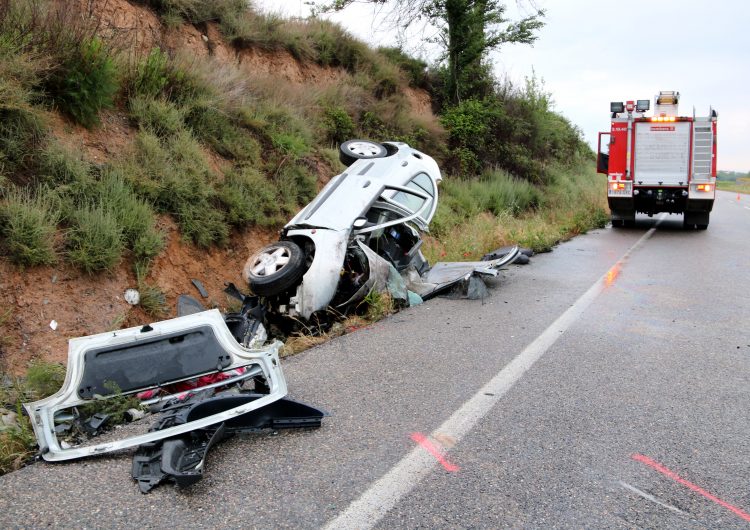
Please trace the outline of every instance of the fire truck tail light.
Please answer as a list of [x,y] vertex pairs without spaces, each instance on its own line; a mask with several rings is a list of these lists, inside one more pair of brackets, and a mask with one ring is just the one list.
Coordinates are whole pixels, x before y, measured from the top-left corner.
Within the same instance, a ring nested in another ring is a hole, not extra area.
[[612,182],[611,185],[611,189],[614,191],[620,190],[624,190],[625,188],[625,184],[622,182]]
[[697,191],[699,191],[710,192],[712,189],[712,185],[710,184],[698,184],[696,187]]

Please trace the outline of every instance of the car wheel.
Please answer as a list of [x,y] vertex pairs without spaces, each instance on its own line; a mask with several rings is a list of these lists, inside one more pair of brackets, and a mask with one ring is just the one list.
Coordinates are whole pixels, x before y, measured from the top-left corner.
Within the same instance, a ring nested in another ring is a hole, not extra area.
[[388,153],[385,146],[375,142],[364,140],[350,140],[341,144],[339,150],[339,158],[342,164],[348,167],[359,159],[368,159],[381,158],[386,157]]
[[280,241],[265,247],[249,259],[245,267],[245,275],[252,290],[255,294],[263,296],[270,296],[281,293],[293,286],[303,276],[305,269],[305,258],[302,249],[292,241]]

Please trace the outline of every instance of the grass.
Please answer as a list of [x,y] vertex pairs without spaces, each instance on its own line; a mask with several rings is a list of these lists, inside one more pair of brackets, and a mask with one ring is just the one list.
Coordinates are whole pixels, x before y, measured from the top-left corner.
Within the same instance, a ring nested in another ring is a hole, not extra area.
[[717,189],[731,192],[735,193],[750,194],[750,178],[739,178],[735,181],[724,181],[718,180],[716,181]]
[[122,228],[118,222],[116,214],[105,202],[84,204],[73,213],[67,239],[67,254],[70,262],[90,274],[95,272],[113,270],[120,262],[124,248],[125,239]]
[[86,188],[91,180],[91,166],[82,156],[79,151],[61,144],[55,141],[51,141],[41,150],[36,160],[39,180],[51,186],[70,185],[77,185],[81,188]]
[[129,100],[129,114],[132,121],[141,128],[161,138],[169,137],[174,135],[184,128],[183,115],[183,110],[165,99],[141,96],[135,96]]
[[149,262],[143,262],[136,264],[135,270],[140,298],[139,304],[148,315],[156,318],[165,316],[167,310],[166,297],[162,290],[156,285],[148,282],[146,279],[148,275],[149,267]]
[[60,218],[60,213],[54,201],[50,200],[49,195],[44,188],[34,191],[27,189],[13,189],[6,194],[5,201],[0,204],[0,232],[3,238],[2,243],[11,260],[20,266],[30,266],[49,265],[55,263],[57,259],[55,236]]
[[[538,206],[529,210],[514,211],[511,207],[496,213],[488,209],[479,211],[473,206],[459,210],[460,201],[452,202],[463,193],[467,193],[466,186],[460,189],[458,195],[450,186],[442,187],[440,200],[454,206],[439,210],[432,224],[438,228],[434,236],[427,237],[422,251],[431,263],[439,261],[461,261],[478,259],[484,254],[498,247],[510,244],[518,244],[538,252],[550,251],[555,244],[592,229],[605,226],[609,218],[606,200],[605,185],[602,177],[596,174],[591,163],[585,162],[576,167],[554,169],[555,182],[538,195]],[[521,187],[527,186],[526,182],[516,184]]]
[[285,218],[281,214],[277,195],[277,191],[269,180],[255,168],[250,166],[244,166],[228,173],[219,190],[219,197],[227,211],[227,220],[234,225],[239,226],[253,225],[262,226],[272,226],[284,222]]
[[110,416],[105,422],[108,427],[125,423],[127,411],[131,409],[142,409],[141,401],[134,395],[127,396],[122,394],[121,390],[115,382],[108,381],[103,384],[109,393],[101,399],[97,399],[84,405],[77,407],[78,413],[82,419],[88,418],[98,413]]
[[21,468],[34,454],[36,447],[36,441],[28,417],[23,413],[22,402],[39,400],[54,393],[62,387],[65,375],[65,368],[61,365],[36,360],[29,364],[26,377],[17,378],[1,374],[3,380],[0,389],[0,411],[4,411],[3,415],[10,413],[15,416],[15,422],[9,426],[0,426],[0,475]]
[[360,316],[352,315],[341,321],[334,323],[328,331],[324,333],[313,334],[300,334],[291,336],[287,338],[281,351],[281,357],[286,357],[300,353],[303,351],[324,343],[331,339],[354,331],[370,324],[371,322]]
[[389,315],[393,314],[396,310],[396,306],[393,297],[386,291],[379,291],[372,289],[365,297],[361,303],[367,308],[364,316],[366,320],[373,321],[377,321]]
[[147,131],[142,131],[137,138],[135,149],[129,160],[123,162],[122,170],[131,185],[152,202],[159,211],[175,216],[184,237],[201,246],[207,247],[213,244],[224,244],[227,240],[229,231],[223,210],[217,207],[219,202],[214,183],[216,179],[209,167],[200,145],[188,131],[181,131],[172,138],[162,139]]
[[94,185],[92,195],[113,214],[122,231],[123,239],[138,260],[148,259],[156,256],[163,250],[165,242],[165,235],[156,226],[155,215],[151,204],[138,196],[122,175],[121,170],[115,167],[110,167],[104,171],[99,181]]

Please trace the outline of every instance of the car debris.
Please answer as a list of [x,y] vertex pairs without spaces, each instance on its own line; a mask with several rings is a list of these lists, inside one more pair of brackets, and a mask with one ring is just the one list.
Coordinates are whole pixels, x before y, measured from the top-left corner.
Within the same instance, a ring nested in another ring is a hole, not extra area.
[[[147,493],[156,486],[166,481],[174,482],[180,487],[187,487],[201,479],[208,451],[215,445],[234,434],[254,432],[264,429],[283,429],[316,428],[320,426],[325,413],[307,405],[284,397],[264,407],[228,420],[207,428],[194,430],[177,437],[141,445],[134,456],[131,474],[137,482],[142,493]],[[230,391],[214,394],[203,391],[171,402],[164,409],[160,419],[151,429],[156,431],[176,425],[187,423],[222,410],[233,408],[240,404],[252,402],[262,398],[263,394]]]
[[209,295],[201,281],[197,279],[192,279],[191,282],[195,287],[203,298],[208,298]]
[[263,248],[248,259],[243,270],[243,276],[266,310],[269,322],[281,328],[314,323],[323,325],[355,308],[371,290],[386,290],[404,305],[437,295],[459,284],[467,283],[470,277],[496,276],[498,269],[518,259],[519,249],[514,247],[490,262],[440,263],[430,266],[421,251],[422,233],[426,232],[437,208],[438,185],[443,178],[434,159],[402,142],[379,143],[363,140],[350,140],[340,146],[340,160],[348,167],[346,171],[332,178],[314,199],[284,226],[279,241]]
[[[147,325],[70,340],[66,377],[62,388],[50,397],[23,405],[29,415],[42,457],[48,461],[61,461],[102,454],[182,436],[201,430],[212,429],[225,422],[244,421],[255,426],[258,417],[270,417],[274,426],[289,419],[285,414],[287,387],[278,358],[281,343],[277,341],[262,345],[254,342],[259,332],[257,319],[248,315],[259,315],[252,300],[248,300],[239,313],[224,316],[216,309],[187,315]],[[187,393],[201,391],[210,396],[227,388],[252,385],[252,397],[225,399],[218,401],[205,400],[214,404],[202,412],[146,432],[137,432],[144,422],[137,420],[116,432],[103,432],[109,420],[106,413],[82,417],[81,411],[92,404],[126,396],[138,396],[141,404],[160,414],[165,410],[164,404],[184,399]],[[92,438],[82,441],[61,438],[73,424],[81,426]],[[264,408],[279,401],[282,402],[268,410]]]
[[[482,256],[481,261],[489,261],[501,258],[505,256],[512,251],[514,247],[508,246],[504,246]],[[518,255],[512,263],[515,264],[528,264],[530,260],[529,259],[534,255],[534,251],[531,249],[523,248],[519,248]]]

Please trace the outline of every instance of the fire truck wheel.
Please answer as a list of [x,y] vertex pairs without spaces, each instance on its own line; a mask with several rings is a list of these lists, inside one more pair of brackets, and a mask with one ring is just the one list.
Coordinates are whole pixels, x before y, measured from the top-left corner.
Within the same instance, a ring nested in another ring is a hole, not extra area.
[[624,222],[620,219],[614,219],[611,221],[613,229],[614,228],[618,228],[623,227]]

